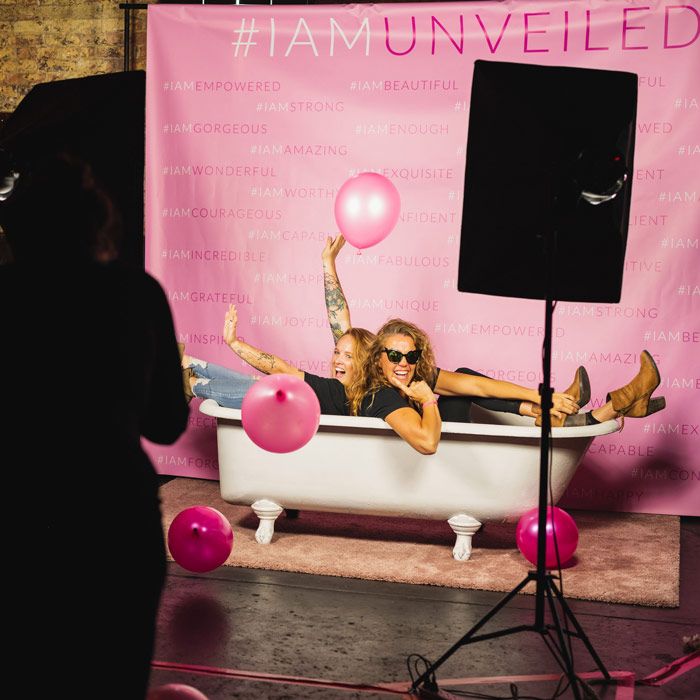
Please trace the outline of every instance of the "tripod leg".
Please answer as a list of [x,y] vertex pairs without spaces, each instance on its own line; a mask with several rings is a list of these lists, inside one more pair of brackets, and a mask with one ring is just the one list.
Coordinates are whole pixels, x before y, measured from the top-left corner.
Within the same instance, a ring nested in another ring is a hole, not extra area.
[[580,638],[600,671],[606,680],[610,682],[611,678],[605,666],[592,645],[567,603],[563,595],[556,585],[554,581],[550,579],[550,586],[561,606],[565,616],[571,622]]
[[[548,575],[545,590],[554,627],[557,633],[558,645],[552,644],[550,649],[554,654],[554,650],[558,651],[558,659],[570,683],[573,694],[576,700],[580,700],[579,685],[574,670],[572,657],[569,646],[569,638],[565,638],[562,629],[560,617],[552,594],[551,581],[551,575]],[[547,634],[546,630],[543,634]]]
[[[513,598],[528,584],[535,579],[532,572],[506,595],[459,640],[451,647],[433,664],[420,676],[414,681],[409,692],[413,692],[423,683],[458,649],[462,646],[468,644],[477,631],[482,627],[502,609]],[[503,634],[508,633],[504,631]]]

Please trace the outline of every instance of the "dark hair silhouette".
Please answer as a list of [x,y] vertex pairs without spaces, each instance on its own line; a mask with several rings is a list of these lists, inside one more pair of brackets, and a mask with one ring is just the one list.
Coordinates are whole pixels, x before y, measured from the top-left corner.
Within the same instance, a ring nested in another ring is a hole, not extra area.
[[95,178],[89,165],[77,156],[66,151],[32,157],[17,166],[17,177],[11,191],[0,204],[0,223],[15,259],[20,262],[55,262],[59,260],[73,263],[91,260],[106,262],[117,258],[121,234],[120,218],[110,198]]

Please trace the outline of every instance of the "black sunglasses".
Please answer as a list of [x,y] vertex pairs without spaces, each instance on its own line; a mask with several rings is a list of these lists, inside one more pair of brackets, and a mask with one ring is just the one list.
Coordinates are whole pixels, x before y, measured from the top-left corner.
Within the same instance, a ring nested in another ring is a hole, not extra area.
[[399,364],[404,356],[410,365],[415,365],[420,358],[423,350],[417,349],[404,353],[394,349],[383,348],[390,362]]

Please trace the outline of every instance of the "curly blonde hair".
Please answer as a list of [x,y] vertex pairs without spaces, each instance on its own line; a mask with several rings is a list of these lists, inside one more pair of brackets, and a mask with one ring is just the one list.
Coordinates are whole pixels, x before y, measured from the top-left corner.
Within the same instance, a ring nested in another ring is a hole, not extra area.
[[[399,335],[410,337],[414,342],[416,349],[421,350],[421,355],[415,367],[414,381],[424,381],[433,388],[437,377],[437,369],[431,342],[427,334],[415,325],[402,319],[390,319],[378,331],[369,349],[367,365],[365,373],[366,379],[363,388],[363,396],[374,393],[383,387],[392,386],[384,375],[380,365],[380,358],[386,346],[386,341],[390,336]],[[420,411],[420,407],[414,402],[410,402]]]
[[345,386],[345,390],[351,415],[358,415],[360,406],[365,394],[364,389],[367,380],[366,376],[369,363],[369,349],[375,338],[374,334],[366,329],[358,327],[352,327],[339,338],[338,343],[343,337],[350,336],[354,342],[352,358],[354,373],[353,379]]

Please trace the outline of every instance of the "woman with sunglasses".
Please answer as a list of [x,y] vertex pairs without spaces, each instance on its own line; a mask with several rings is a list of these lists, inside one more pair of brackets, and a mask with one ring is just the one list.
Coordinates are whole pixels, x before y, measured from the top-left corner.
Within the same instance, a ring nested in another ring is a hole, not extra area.
[[[441,420],[469,422],[472,401],[488,409],[535,417],[535,425],[541,425],[540,397],[536,391],[505,382],[498,382],[464,367],[453,373],[435,368],[432,351],[426,334],[411,324],[401,321],[390,330],[397,335],[413,339],[413,346],[395,347],[389,342],[399,342],[399,338],[385,338],[385,332],[393,321],[381,328],[370,352],[372,361],[366,392],[375,399],[363,402],[364,415],[373,415],[388,419],[392,407],[397,413],[389,422],[399,434],[413,434],[412,440],[426,439],[428,448],[432,447],[436,427],[419,425],[411,412],[398,413],[398,408],[408,407],[395,392],[392,397],[388,383],[397,388],[417,409],[426,392],[420,381],[426,381],[441,398],[438,406]],[[607,394],[605,405],[584,414],[578,414],[578,409],[590,401],[590,383],[585,367],[577,368],[573,382],[563,393],[554,393],[552,397],[551,421],[552,427],[591,425],[608,420],[627,417],[646,417],[665,408],[665,398],[651,396],[661,382],[660,374],[651,354],[646,349],[640,353],[640,371],[628,384]],[[322,254],[326,303],[329,321],[334,337],[351,327],[349,309],[337,274],[335,259],[346,242],[340,234],[334,239],[329,236]],[[398,369],[392,371],[381,358],[383,352],[387,361]],[[410,376],[417,380],[412,393]],[[421,350],[421,356],[410,353],[414,349]],[[435,406],[429,398],[428,406]],[[383,365],[381,374],[376,369]]]
[[[423,454],[434,454],[440,439],[442,421],[435,392],[445,396],[467,396],[498,399],[508,399],[539,404],[540,397],[536,390],[482,376],[445,371],[436,367],[431,343],[426,333],[413,324],[400,319],[391,319],[380,328],[369,350],[369,362],[359,415],[382,418],[415,449]],[[569,394],[554,394],[553,401],[556,411],[566,414],[576,413],[579,407]]]
[[[441,370],[435,367],[433,352],[427,335],[415,326],[399,319],[392,319],[381,328],[369,349],[369,365],[364,395],[361,405],[361,415],[383,418],[395,431],[417,450],[425,455],[435,453],[440,438],[441,420],[436,398],[431,388],[445,396],[465,394],[477,397],[513,398],[532,402],[537,407],[539,396],[536,391],[507,382]],[[592,425],[608,420],[627,417],[646,417],[666,407],[665,397],[651,397],[661,381],[660,374],[651,354],[645,350],[640,353],[640,368],[638,373],[628,384],[609,393],[603,406],[583,414],[574,415],[578,408],[569,394],[553,394],[553,414],[565,416],[558,426]]]
[[[452,372],[437,369],[431,354],[431,361],[438,377],[431,386],[441,399],[438,405],[442,420],[460,422],[470,422],[471,403],[475,403],[487,409],[535,418],[539,421],[539,393],[514,384],[502,383],[518,389],[517,397],[512,392],[498,399],[485,387],[483,382],[475,382],[466,377],[480,377],[494,382],[483,374],[467,368],[460,368]],[[341,234],[334,238],[328,237],[322,255],[325,297],[329,323],[334,337],[338,337],[351,327],[349,308],[337,273],[335,261],[346,241]],[[552,416],[553,424],[562,425],[567,417],[590,400],[590,386],[585,368],[579,367],[571,386],[561,394],[554,394]],[[405,324],[412,329],[409,334],[420,334],[421,348],[429,342],[427,336],[412,324]],[[525,394],[537,400],[516,398]],[[418,362],[419,376],[422,363]]]

